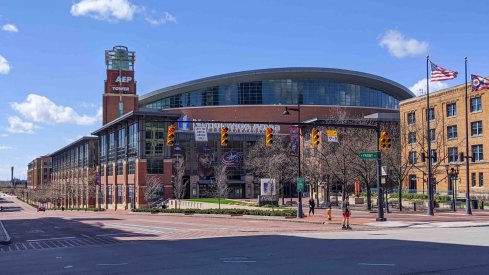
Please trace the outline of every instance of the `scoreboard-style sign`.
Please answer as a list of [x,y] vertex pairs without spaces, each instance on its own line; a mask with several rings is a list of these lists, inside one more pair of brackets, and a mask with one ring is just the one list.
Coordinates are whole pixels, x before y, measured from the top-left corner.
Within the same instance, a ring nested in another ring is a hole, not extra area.
[[134,71],[107,70],[107,77],[106,92],[109,93],[136,94],[135,93]]

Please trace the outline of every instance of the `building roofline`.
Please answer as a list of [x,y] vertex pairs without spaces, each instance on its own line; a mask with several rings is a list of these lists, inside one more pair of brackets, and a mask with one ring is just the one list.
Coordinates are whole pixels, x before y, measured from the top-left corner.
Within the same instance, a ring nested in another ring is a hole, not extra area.
[[[458,85],[457,85],[439,90],[432,92],[430,92],[430,97],[433,96],[439,96],[445,93],[453,92],[460,89],[465,88],[465,83],[463,83]],[[399,103],[400,106],[404,104],[408,104],[408,103],[417,101],[422,100],[426,98],[426,94],[422,94],[424,95],[417,96],[412,98],[406,99],[400,102]],[[467,86],[467,89],[471,91],[471,83],[469,82]]]
[[227,83],[237,83],[245,81],[255,81],[277,79],[329,79],[341,82],[343,81],[349,83],[366,86],[384,91],[395,98],[399,100],[407,99],[416,96],[409,89],[398,83],[393,81],[376,75],[355,71],[341,69],[314,67],[286,67],[282,68],[274,68],[251,70],[218,75],[194,80],[156,90],[140,96],[138,105],[143,106],[154,101],[170,96],[193,90],[217,85]]
[[98,137],[96,136],[83,136],[77,140],[65,146],[50,154],[48,155],[51,157],[60,153],[73,146],[86,140],[98,140]]
[[169,117],[177,119],[182,115],[175,113],[169,113],[161,110],[148,108],[139,108],[139,110],[129,112],[118,118],[104,125],[100,128],[91,133],[91,134],[95,136],[101,132],[123,121],[132,117],[143,116],[164,117]]

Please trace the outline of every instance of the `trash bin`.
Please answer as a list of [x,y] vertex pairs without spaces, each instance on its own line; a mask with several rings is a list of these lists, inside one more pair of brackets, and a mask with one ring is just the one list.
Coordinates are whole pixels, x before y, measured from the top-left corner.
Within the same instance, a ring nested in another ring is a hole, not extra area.
[[478,200],[474,199],[472,201],[471,199],[472,205],[472,209],[478,209]]

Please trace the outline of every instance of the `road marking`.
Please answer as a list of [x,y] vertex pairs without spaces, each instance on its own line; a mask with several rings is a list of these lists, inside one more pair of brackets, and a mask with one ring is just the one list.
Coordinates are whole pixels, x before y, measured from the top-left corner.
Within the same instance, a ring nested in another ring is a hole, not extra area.
[[375,266],[395,266],[395,264],[383,263],[358,263],[358,265],[362,265]]
[[25,241],[29,242],[45,241],[53,240],[57,240],[70,239],[75,239],[78,237],[62,237],[58,238],[54,238],[42,239],[28,240]]
[[249,260],[246,260],[242,261],[221,261],[224,263],[254,263],[257,261]]
[[112,234],[102,234],[96,235],[97,237],[110,236],[126,235],[138,235],[134,233],[114,233]]
[[64,269],[72,268],[74,266],[65,266]]
[[97,266],[117,266],[126,265],[129,263],[116,263],[112,264],[97,264]]

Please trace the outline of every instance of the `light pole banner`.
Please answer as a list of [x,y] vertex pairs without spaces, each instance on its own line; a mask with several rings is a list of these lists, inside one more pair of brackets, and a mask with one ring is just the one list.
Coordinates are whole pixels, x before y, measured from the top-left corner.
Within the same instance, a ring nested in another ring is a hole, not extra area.
[[299,144],[298,135],[298,127],[296,126],[290,126],[289,131],[290,136],[291,150],[293,154],[297,153],[298,148]]

